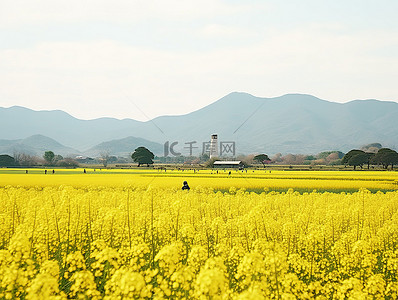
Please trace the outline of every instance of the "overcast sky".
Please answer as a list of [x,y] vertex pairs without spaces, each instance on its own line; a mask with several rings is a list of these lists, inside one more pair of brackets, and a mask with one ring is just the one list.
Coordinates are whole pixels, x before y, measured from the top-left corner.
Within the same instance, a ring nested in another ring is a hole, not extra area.
[[306,93],[329,101],[342,102],[358,99],[398,100],[398,0],[280,0],[268,1],[174,0],[162,1],[140,0],[0,0],[0,107],[18,105],[38,110],[61,109],[79,118],[90,119],[104,116],[145,120],[161,115],[187,113],[209,104],[233,91],[245,92],[261,97],[274,97],[289,93]]

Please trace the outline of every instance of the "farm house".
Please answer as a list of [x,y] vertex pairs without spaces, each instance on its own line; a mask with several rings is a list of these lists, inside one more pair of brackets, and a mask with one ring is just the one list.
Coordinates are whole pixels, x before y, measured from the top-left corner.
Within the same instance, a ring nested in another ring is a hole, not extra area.
[[213,165],[216,168],[238,168],[240,169],[244,167],[244,165],[242,161],[215,161]]

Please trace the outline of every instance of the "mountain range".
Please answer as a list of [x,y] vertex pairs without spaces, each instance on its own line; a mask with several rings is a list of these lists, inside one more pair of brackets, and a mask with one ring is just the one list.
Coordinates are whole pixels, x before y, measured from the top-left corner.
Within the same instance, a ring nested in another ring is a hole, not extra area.
[[23,139],[13,140],[0,140],[0,154],[5,154],[14,155],[14,153],[23,153],[31,155],[43,155],[45,151],[50,150],[57,154],[62,155],[68,155],[76,153],[79,153],[79,151],[69,147],[64,146],[55,140],[42,135],[37,134]]
[[62,155],[71,154],[97,155],[102,151],[107,151],[113,155],[125,155],[132,152],[137,146],[145,146],[158,155],[163,155],[164,143],[178,142],[173,149],[185,155],[189,154],[189,146],[193,147],[193,154],[201,154],[203,142],[209,142],[211,134],[218,134],[219,142],[235,142],[236,154],[261,153],[303,153],[314,154],[322,151],[337,150],[344,152],[374,142],[378,142],[387,147],[396,148],[398,137],[398,103],[389,101],[369,100],[357,100],[344,103],[329,102],[310,95],[290,94],[273,98],[259,98],[246,93],[234,92],[203,108],[185,115],[173,116],[163,116],[144,122],[128,119],[101,118],[92,120],[80,120],[62,111],[35,111],[22,107],[0,108],[0,152],[7,152],[10,148],[16,150],[19,146],[22,151],[40,151],[51,150]]

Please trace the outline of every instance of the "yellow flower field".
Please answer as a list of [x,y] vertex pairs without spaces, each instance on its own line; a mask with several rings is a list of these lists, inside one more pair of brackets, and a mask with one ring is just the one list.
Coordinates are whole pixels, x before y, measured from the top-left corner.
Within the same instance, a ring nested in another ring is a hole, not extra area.
[[[317,172],[261,171],[235,172],[213,171],[95,170],[55,170],[55,174],[45,174],[41,169],[29,170],[0,170],[0,299],[299,299],[396,299],[398,295],[398,197],[396,172]],[[191,191],[181,191],[182,180],[188,180]]]
[[44,169],[31,169],[26,175],[24,169],[9,169],[0,173],[0,186],[42,187],[51,186],[57,187],[63,185],[86,188],[91,187],[114,187],[147,188],[148,186],[164,188],[180,188],[185,179],[191,187],[207,187],[217,190],[227,191],[232,187],[238,189],[244,188],[258,192],[265,190],[286,191],[291,188],[304,192],[310,192],[314,190],[339,192],[344,191],[354,192],[364,188],[374,191],[392,191],[398,189],[398,173],[394,172],[367,171],[363,172],[359,171],[267,171],[260,170],[250,171],[232,171],[230,176],[228,170],[202,170],[198,171],[188,170],[183,171],[179,170],[143,170],[97,169],[86,169],[87,173],[83,174],[83,169],[56,169],[53,175],[50,168],[47,174],[44,174]]

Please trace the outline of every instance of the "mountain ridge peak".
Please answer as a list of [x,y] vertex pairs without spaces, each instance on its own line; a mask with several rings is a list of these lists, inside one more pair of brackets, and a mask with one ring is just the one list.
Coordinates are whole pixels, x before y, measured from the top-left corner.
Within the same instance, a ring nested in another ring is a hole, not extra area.
[[260,98],[244,92],[233,92],[200,109],[184,115],[170,116],[163,116],[144,122],[127,119],[102,118],[82,121],[72,116],[68,118],[59,118],[57,113],[49,111],[45,119],[40,112],[31,110],[20,114],[17,110],[11,113],[0,109],[0,128],[7,128],[0,132],[0,139],[16,140],[38,134],[51,138],[74,149],[90,149],[103,142],[122,139],[131,136],[164,145],[166,141],[178,143],[182,154],[184,150],[184,143],[191,141],[200,143],[208,141],[212,133],[217,133],[221,141],[235,141],[238,153],[250,153],[263,152],[268,154],[277,153],[316,153],[329,150],[346,151],[374,141],[379,142],[387,147],[393,147],[398,139],[398,118],[393,117],[398,114],[398,103],[390,101],[370,100],[339,103],[323,100],[311,95],[293,93],[271,98]]

